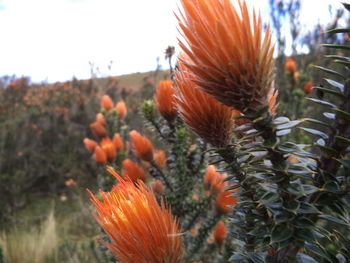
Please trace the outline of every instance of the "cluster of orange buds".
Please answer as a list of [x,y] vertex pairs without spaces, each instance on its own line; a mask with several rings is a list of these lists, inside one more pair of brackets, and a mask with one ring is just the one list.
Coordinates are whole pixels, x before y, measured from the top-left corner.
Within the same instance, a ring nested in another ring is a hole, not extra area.
[[105,243],[106,247],[110,249],[118,261],[125,263],[146,263],[157,262],[178,263],[182,262],[182,239],[177,219],[173,219],[171,210],[166,208],[164,201],[159,205],[153,191],[147,188],[145,184],[140,180],[135,184],[129,179],[124,179],[109,167],[108,171],[114,175],[119,182],[110,192],[106,192],[100,191],[101,198],[97,198],[91,193],[91,200],[97,210],[96,220],[108,235],[112,243]]
[[[119,133],[115,133],[112,139],[107,136],[107,123],[104,116],[101,112],[96,114],[96,121],[90,124],[91,131],[96,137],[100,139],[100,143],[87,138],[84,139],[84,143],[87,150],[95,154],[94,155],[95,161],[99,164],[104,164],[108,161],[109,162],[113,162],[116,157],[118,152],[124,148],[124,143]],[[104,95],[101,100],[101,108],[106,111],[110,111],[114,108],[114,104],[112,100],[108,95]],[[116,106],[116,111],[120,119],[125,118],[126,114],[126,106],[124,101],[120,101]]]
[[213,165],[209,165],[206,170],[206,172],[204,178],[204,182],[207,187],[212,191],[215,193],[218,193],[222,191],[225,186],[225,184],[223,181],[226,177],[226,175],[225,174],[221,174],[217,172],[215,166]]
[[100,143],[97,143],[96,141],[86,138],[83,141],[85,146],[88,151],[93,153],[94,155],[95,161],[99,164],[105,164],[108,162],[106,161],[112,162],[114,161],[118,153],[123,147],[123,142],[121,138],[119,133],[116,133],[113,138],[113,140],[106,136],[101,139]]

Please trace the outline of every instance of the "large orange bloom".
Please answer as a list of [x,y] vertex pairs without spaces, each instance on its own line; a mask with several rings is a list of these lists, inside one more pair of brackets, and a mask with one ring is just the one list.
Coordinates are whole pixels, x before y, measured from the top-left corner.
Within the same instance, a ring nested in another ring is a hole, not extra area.
[[[189,127],[203,139],[214,146],[221,147],[230,143],[233,125],[233,112],[232,108],[226,106],[210,97],[211,96],[198,89],[194,81],[191,81],[186,69],[186,67],[183,62],[179,62],[179,67],[181,71],[176,73],[176,81],[178,88],[176,98],[176,102],[179,114],[179,115]],[[185,57],[181,60],[184,61]]]
[[137,131],[133,130],[132,130],[129,134],[132,140],[134,151],[135,155],[141,159],[141,160],[151,162],[153,159],[153,146],[150,140],[138,133]]
[[264,38],[262,34],[262,19],[253,12],[253,20],[251,18],[246,5],[244,1],[239,1],[239,11],[232,5],[230,0],[181,0],[183,9],[177,17],[184,41],[180,40],[179,44],[184,53],[190,57],[191,61],[185,62],[192,78],[199,88],[227,106],[231,106],[243,113],[250,111],[256,111],[257,107],[268,105],[267,95],[271,87],[274,63],[273,58],[273,48],[271,44],[271,33],[268,26]]
[[[216,198],[216,208],[218,212],[223,214],[231,212],[232,210],[231,206],[236,205],[238,202],[238,198],[234,196],[231,196],[234,194],[230,191],[223,191],[219,193]],[[236,191],[239,189],[235,188],[237,189],[235,189],[231,191]]]
[[160,81],[156,90],[156,94],[155,99],[157,107],[159,111],[164,118],[169,121],[173,121],[176,117],[177,116],[177,112],[176,107],[174,103],[175,97],[174,99],[175,92],[176,92],[174,88],[171,80],[163,80],[161,81]]
[[108,235],[112,243],[105,244],[120,262],[125,263],[180,263],[182,256],[182,241],[177,220],[172,218],[171,210],[166,208],[163,200],[159,206],[153,192],[146,187],[144,183],[140,181],[137,186],[129,180],[124,180],[115,172],[110,167],[109,170],[118,180],[119,184],[112,189],[111,192],[100,192],[102,202],[90,192],[92,203],[96,206],[98,215],[96,217],[98,222]]

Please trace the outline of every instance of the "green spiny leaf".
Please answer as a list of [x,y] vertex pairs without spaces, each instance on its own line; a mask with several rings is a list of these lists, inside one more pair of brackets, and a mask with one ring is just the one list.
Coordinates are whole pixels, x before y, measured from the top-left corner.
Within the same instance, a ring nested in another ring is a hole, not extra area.
[[298,127],[301,129],[309,133],[320,136],[322,139],[326,140],[328,139],[328,135],[325,133],[321,131],[314,129],[302,127]]
[[343,78],[344,79],[346,78],[341,74],[335,71],[324,67],[313,65],[312,65],[313,67],[325,72],[332,75]]
[[283,224],[278,224],[280,225],[276,225],[272,230],[271,237],[271,241],[276,243],[281,242],[287,240],[293,235],[293,231],[292,231],[289,229],[288,229],[287,225]]
[[336,108],[336,105],[332,103],[326,101],[313,98],[307,98],[307,99],[316,103],[324,106],[331,107],[332,109]]
[[[339,92],[344,92],[344,84],[340,83],[341,82],[333,81],[335,80],[325,78],[324,80],[330,85],[339,89],[341,91]],[[350,57],[349,60],[350,62]]]
[[336,49],[349,50],[350,50],[350,46],[345,45],[329,44],[322,44],[321,46],[328,48]]

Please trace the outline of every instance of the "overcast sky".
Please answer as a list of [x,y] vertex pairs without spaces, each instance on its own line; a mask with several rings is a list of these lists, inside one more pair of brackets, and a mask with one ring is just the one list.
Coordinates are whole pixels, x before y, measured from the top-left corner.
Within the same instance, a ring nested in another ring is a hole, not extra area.
[[[173,11],[177,9],[178,0],[14,0],[0,0],[0,76],[6,75],[29,76],[33,82],[51,82],[68,80],[75,76],[80,79],[90,78],[90,63],[99,68],[102,75],[116,75],[153,70],[156,66],[156,58],[159,57],[163,68],[168,67],[164,57],[164,50],[169,45],[176,45],[177,30]],[[319,21],[329,22],[328,4],[332,3],[333,7],[342,7],[338,0],[301,0],[302,4],[301,23],[305,25],[313,25]],[[261,10],[265,23],[269,20],[267,0],[248,0],[250,4]],[[107,69],[112,60],[111,70]]]

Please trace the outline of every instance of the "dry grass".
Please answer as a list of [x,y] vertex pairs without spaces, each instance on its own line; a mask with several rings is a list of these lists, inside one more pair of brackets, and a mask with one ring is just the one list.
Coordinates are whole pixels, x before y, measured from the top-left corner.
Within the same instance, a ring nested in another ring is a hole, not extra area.
[[5,262],[10,263],[40,263],[55,262],[57,257],[58,237],[56,229],[56,222],[53,213],[50,213],[47,219],[38,227],[32,227],[26,231],[17,229],[17,228],[7,233],[2,233],[0,236],[0,246],[2,247],[4,256]]

